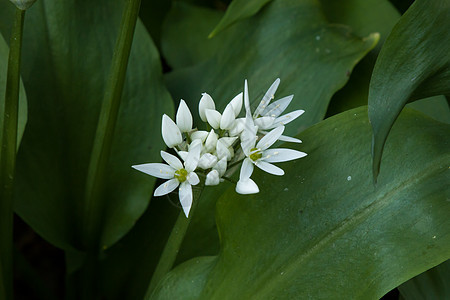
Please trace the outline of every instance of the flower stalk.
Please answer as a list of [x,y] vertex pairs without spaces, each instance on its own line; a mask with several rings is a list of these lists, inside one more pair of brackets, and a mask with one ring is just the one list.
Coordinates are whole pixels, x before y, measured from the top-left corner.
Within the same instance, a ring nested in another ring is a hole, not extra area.
[[12,245],[13,223],[13,189],[15,170],[17,143],[19,95],[20,81],[20,70],[22,41],[25,11],[16,8],[15,18],[11,36],[7,75],[4,109],[3,129],[1,134],[2,140],[0,154],[0,255],[0,298],[8,300],[13,298],[12,281]]
[[96,251],[99,249],[99,241],[101,216],[104,209],[104,202],[102,198],[106,166],[109,160],[110,152],[113,140],[114,131],[119,111],[120,105],[127,67],[140,6],[141,0],[127,0],[126,2],[118,37],[114,50],[110,75],[107,83],[103,100],[93,147],[90,159],[88,170],[86,186],[83,229],[84,245],[87,248]]
[[181,211],[173,228],[167,241],[148,287],[144,299],[149,299],[158,284],[162,279],[172,268],[178,253],[196,209],[200,197],[204,187],[201,183],[193,189],[194,196],[188,219],[182,211]]

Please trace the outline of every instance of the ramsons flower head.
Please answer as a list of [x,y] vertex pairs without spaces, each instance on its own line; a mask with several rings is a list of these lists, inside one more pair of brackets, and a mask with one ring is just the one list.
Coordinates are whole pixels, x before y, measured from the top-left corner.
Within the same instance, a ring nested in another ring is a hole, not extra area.
[[[270,149],[278,140],[296,142],[302,142],[295,138],[283,136],[285,125],[299,117],[304,111],[298,110],[282,115],[293,98],[293,94],[270,103],[281,81],[277,79],[266,92],[255,111],[251,112],[247,81],[245,80],[243,92],[236,95],[225,107],[222,113],[216,110],[216,104],[209,94],[203,93],[198,105],[200,118],[205,124],[206,130],[198,130],[193,123],[193,118],[187,104],[184,100],[180,100],[174,121],[167,115],[162,115],[162,137],[165,143],[172,153],[161,151],[161,156],[165,163],[149,163],[132,166],[137,170],[166,181],[157,187],[154,192],[154,196],[167,195],[178,190],[179,199],[185,215],[189,216],[194,199],[192,190],[192,186],[198,185],[215,186],[225,180],[234,181],[229,177],[236,168],[232,167],[242,163],[239,178],[236,185],[236,192],[243,194],[259,193],[259,187],[251,178],[255,166],[268,173],[280,176],[285,172],[273,163],[289,161],[306,156],[306,153],[292,149],[280,148]],[[245,116],[240,116],[243,103],[245,108]]]

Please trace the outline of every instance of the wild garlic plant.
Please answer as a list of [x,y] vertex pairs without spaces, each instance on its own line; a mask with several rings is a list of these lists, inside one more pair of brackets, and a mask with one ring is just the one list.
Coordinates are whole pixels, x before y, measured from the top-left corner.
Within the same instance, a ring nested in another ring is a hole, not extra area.
[[[271,103],[281,80],[277,78],[267,91],[253,113],[251,112],[247,79],[244,85],[244,92],[237,95],[229,102],[222,113],[216,110],[215,102],[209,94],[204,92],[199,102],[199,114],[209,131],[199,130],[193,125],[193,117],[185,101],[181,99],[174,122],[169,116],[164,114],[162,118],[162,136],[167,147],[173,149],[176,156],[165,151],[161,151],[161,156],[165,163],[148,163],[131,166],[137,170],[158,178],[167,180],[154,191],[154,196],[161,196],[169,194],[179,187],[179,200],[185,215],[188,219],[193,201],[192,186],[200,183],[199,175],[203,175],[205,185],[217,185],[229,176],[232,167],[242,163],[238,182],[236,184],[236,192],[242,194],[252,194],[260,192],[258,186],[251,178],[255,166],[268,173],[279,176],[284,175],[284,171],[271,163],[289,161],[303,157],[308,154],[297,150],[280,148],[268,149],[278,141],[301,143],[297,138],[283,136],[285,125],[302,115],[304,111],[298,110],[282,115],[293,98],[293,94]],[[245,116],[239,117],[244,102]]]

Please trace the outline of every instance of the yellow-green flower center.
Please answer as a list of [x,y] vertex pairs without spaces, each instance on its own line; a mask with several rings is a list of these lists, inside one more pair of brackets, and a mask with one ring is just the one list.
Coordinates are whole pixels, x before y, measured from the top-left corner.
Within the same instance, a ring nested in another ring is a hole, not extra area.
[[252,148],[250,151],[250,156],[249,156],[251,160],[256,161],[262,157],[262,151],[260,149],[256,148]]
[[188,173],[185,169],[181,168],[183,169],[180,169],[176,171],[175,170],[174,177],[181,183],[185,181],[186,181]]

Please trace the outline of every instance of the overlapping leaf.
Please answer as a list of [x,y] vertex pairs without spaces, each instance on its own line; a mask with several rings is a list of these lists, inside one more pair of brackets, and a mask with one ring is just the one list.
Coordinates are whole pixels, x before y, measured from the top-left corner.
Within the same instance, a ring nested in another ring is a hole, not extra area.
[[[9,52],[8,47],[2,35],[0,33],[0,140],[2,139],[4,110],[3,110],[5,95],[6,80],[6,76],[8,60],[8,56]],[[23,134],[27,120],[27,106],[26,95],[24,87],[21,82],[19,93],[19,107],[18,130],[18,145],[23,135]]]
[[216,35],[225,29],[238,21],[254,15],[256,13],[266,4],[272,0],[257,0],[253,1],[241,0],[233,0],[227,9],[226,13],[214,29],[209,36],[210,38]]
[[[152,299],[195,299],[236,299],[307,298],[330,299],[337,297],[356,299],[377,299],[404,281],[450,258],[449,210],[448,161],[449,125],[440,123],[411,110],[404,111],[393,129],[386,148],[386,166],[377,186],[373,185],[370,174],[371,158],[367,150],[370,144],[370,129],[365,106],[330,118],[309,129],[299,136],[305,143],[297,147],[308,153],[308,157],[281,165],[286,172],[285,176],[278,177],[259,172],[254,177],[262,191],[254,196],[239,196],[231,189],[218,201],[217,216],[222,252],[215,258],[195,258],[172,271],[158,288]],[[407,135],[412,130],[418,134]],[[404,163],[397,163],[400,157]]]
[[446,0],[430,1],[419,0],[414,2],[392,31],[381,51],[374,70],[370,85],[369,100],[369,115],[373,129],[374,136],[373,147],[373,171],[375,180],[378,175],[383,147],[390,130],[398,115],[408,100],[412,100],[440,94],[450,95],[450,57],[447,52],[450,47],[450,2]]
[[[223,109],[226,103],[243,90],[243,82],[246,77],[249,81],[250,95],[253,106],[260,100],[269,86],[278,77],[282,78],[279,90],[275,96],[280,97],[292,94],[296,95],[288,109],[302,109],[306,111],[298,125],[289,127],[287,134],[295,134],[322,119],[325,114],[328,103],[333,93],[344,85],[354,66],[376,43],[378,36],[372,35],[366,38],[360,38],[350,34],[348,27],[329,24],[325,19],[318,3],[310,0],[289,1],[273,1],[268,4],[257,14],[236,24],[224,32],[228,37],[221,37],[221,46],[213,58],[201,64],[188,68],[176,70],[167,76],[167,82],[170,90],[175,99],[182,98],[188,102],[191,108],[197,106],[202,92],[209,92],[216,102],[219,109]],[[184,50],[177,40],[167,41],[173,49]]]
[[399,286],[399,290],[404,299],[409,300],[434,299],[446,299],[450,298],[450,284],[449,280],[450,276],[450,260],[447,261],[421,274]]
[[[18,159],[16,212],[40,234],[54,244],[65,249],[80,248],[84,238],[80,232],[80,228],[87,167],[96,127],[100,105],[103,98],[104,84],[110,69],[112,53],[118,30],[123,3],[107,1],[84,2],[76,1],[43,1],[36,3],[28,12],[25,26],[23,70],[23,77],[29,93],[29,122]],[[159,160],[159,150],[164,147],[160,135],[160,118],[163,113],[171,114],[173,110],[171,100],[161,81],[161,68],[158,53],[140,22],[137,27],[128,69],[126,83],[113,146],[104,196],[108,204],[101,221],[102,226],[100,239],[102,247],[108,247],[121,237],[131,228],[147,206],[155,179],[133,172],[130,166],[133,164]],[[7,1],[0,1],[0,17],[5,19],[9,18]]]

